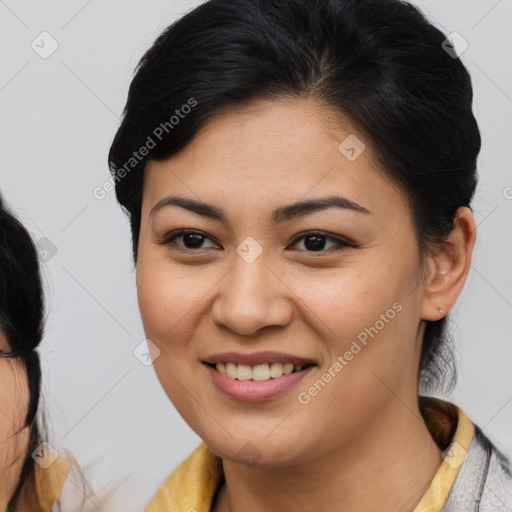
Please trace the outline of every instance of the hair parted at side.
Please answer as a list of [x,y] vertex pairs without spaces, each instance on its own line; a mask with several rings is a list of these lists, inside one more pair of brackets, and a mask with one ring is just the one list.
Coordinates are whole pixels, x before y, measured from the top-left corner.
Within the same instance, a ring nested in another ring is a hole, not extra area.
[[[122,121],[109,152],[109,166],[115,183],[117,199],[130,217],[133,254],[136,263],[140,224],[144,167],[149,160],[161,161],[177,153],[188,144],[205,121],[219,112],[252,100],[285,97],[316,98],[354,124],[365,138],[383,171],[405,191],[411,205],[420,254],[424,255],[451,232],[456,208],[470,205],[477,183],[476,161],[482,144],[479,129],[472,111],[473,90],[469,73],[459,58],[454,58],[443,49],[442,43],[447,37],[412,4],[399,0],[208,0],[166,28],[140,60],[130,87]],[[456,382],[456,372],[444,319],[426,324],[420,363],[420,386],[424,391],[451,390]]]

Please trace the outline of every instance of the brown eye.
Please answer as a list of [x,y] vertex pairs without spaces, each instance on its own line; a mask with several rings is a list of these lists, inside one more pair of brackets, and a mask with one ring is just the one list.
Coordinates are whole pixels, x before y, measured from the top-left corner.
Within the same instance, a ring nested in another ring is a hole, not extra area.
[[[183,230],[171,234],[166,236],[164,240],[160,243],[163,245],[168,245],[172,244],[177,246],[186,250],[203,249],[208,248],[202,246],[205,240],[211,240],[211,238],[201,232],[189,230]],[[176,243],[176,239],[183,239],[182,243]]]
[[[309,252],[319,252],[326,251],[330,249],[341,249],[347,247],[355,247],[355,244],[339,238],[331,236],[322,232],[312,231],[304,234],[293,242],[291,246],[296,245],[300,242],[304,243],[304,248],[299,248],[299,250]],[[181,249],[190,251],[206,249],[218,246],[215,244],[209,247],[204,246],[205,241],[209,240],[213,242],[210,237],[201,232],[192,230],[179,230],[168,235],[161,241],[161,245],[174,245]],[[180,243],[176,241],[182,239]],[[333,244],[329,247],[327,244]]]
[[[304,249],[298,249],[300,250],[304,250],[308,252],[317,252],[326,250],[334,247],[340,249],[346,247],[353,247],[353,245],[344,240],[333,237],[321,232],[309,232],[294,241],[292,245],[294,245],[303,240]],[[334,244],[330,247],[325,247],[328,240],[329,241]]]

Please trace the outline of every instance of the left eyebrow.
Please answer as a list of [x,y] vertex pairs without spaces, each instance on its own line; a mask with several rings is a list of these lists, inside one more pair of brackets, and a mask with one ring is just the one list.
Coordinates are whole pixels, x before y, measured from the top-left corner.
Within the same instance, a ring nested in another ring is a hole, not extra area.
[[301,201],[280,207],[273,211],[272,216],[274,223],[276,224],[288,221],[294,218],[306,215],[313,212],[322,210],[333,207],[346,209],[366,214],[371,214],[370,211],[357,203],[341,196],[332,195],[326,197],[313,199],[305,201]]
[[[274,224],[278,224],[318,211],[333,207],[345,209],[366,214],[372,214],[369,210],[355,202],[340,196],[332,195],[326,197],[297,202],[277,208],[272,213],[272,217]],[[224,212],[216,206],[206,203],[187,198],[176,196],[168,196],[159,201],[152,209],[150,213],[150,218],[159,210],[167,206],[173,205],[178,206],[203,216],[224,222],[226,222],[226,216]]]

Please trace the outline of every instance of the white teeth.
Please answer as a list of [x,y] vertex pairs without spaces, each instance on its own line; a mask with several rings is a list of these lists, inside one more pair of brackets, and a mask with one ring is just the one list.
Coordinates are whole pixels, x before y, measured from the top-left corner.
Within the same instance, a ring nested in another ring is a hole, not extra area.
[[294,365],[292,364],[287,364],[283,365],[283,373],[287,375],[292,373],[294,368]]
[[237,365],[237,376],[238,380],[250,380],[252,377],[252,370],[251,366],[247,365],[239,364],[241,365]]
[[275,378],[279,377],[283,375],[283,365],[280,363],[272,363],[270,367],[270,376],[271,378]]
[[223,375],[233,379],[244,380],[266,381],[272,378],[278,378],[284,375],[288,375],[295,371],[300,371],[307,365],[294,365],[290,363],[283,364],[279,363],[263,364],[252,366],[243,364],[225,363],[216,363],[216,370]]
[[226,366],[226,373],[227,377],[234,379],[238,378],[237,377],[237,365],[232,363],[227,363]]
[[270,370],[268,364],[260,364],[262,365],[257,365],[252,368],[252,376],[253,380],[260,381],[262,381],[269,380],[271,375]]

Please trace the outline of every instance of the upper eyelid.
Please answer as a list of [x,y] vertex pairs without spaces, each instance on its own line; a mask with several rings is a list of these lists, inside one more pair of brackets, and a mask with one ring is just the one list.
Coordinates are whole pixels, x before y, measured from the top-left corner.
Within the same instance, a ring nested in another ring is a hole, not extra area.
[[291,243],[294,243],[299,240],[309,235],[313,235],[318,234],[327,238],[347,243],[351,243],[343,237],[339,235],[330,234],[330,233],[320,230],[307,230],[307,231],[300,233],[295,237]]
[[[354,246],[356,244],[338,235],[330,234],[322,230],[308,230],[299,234],[287,245],[293,245],[304,238],[308,236],[317,234],[340,244],[343,244],[347,246]],[[175,239],[188,234],[197,234],[209,239],[218,244],[215,239],[200,230],[188,229],[181,229],[173,232],[165,236],[161,242],[164,245]],[[184,250],[197,251],[202,249],[190,249],[185,247]]]

